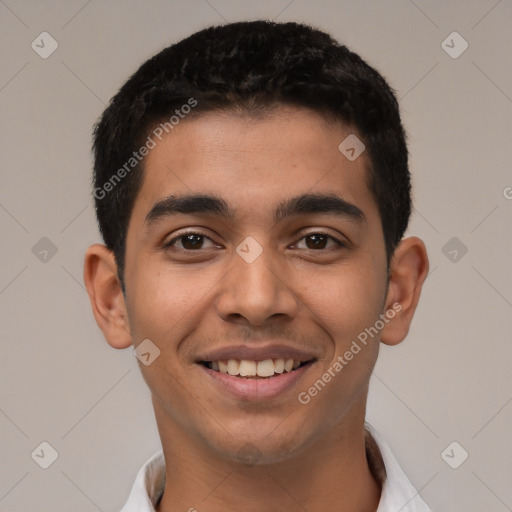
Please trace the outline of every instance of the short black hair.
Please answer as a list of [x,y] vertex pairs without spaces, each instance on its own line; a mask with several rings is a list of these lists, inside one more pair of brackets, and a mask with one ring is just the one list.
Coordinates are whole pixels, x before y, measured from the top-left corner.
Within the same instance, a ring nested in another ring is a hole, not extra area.
[[368,185],[375,198],[381,218],[388,264],[396,246],[406,230],[411,212],[411,189],[406,140],[395,95],[383,76],[356,54],[324,32],[308,25],[291,22],[281,23],[259,20],[208,27],[166,48],[142,64],[112,99],[95,126],[93,135],[94,171],[93,183],[96,213],[101,233],[107,247],[114,253],[118,268],[118,276],[124,291],[124,268],[127,230],[136,197],[142,184],[144,169],[144,155],[154,142],[155,127],[160,123],[160,131],[169,132],[180,118],[189,118],[213,111],[241,112],[256,115],[267,113],[283,105],[311,108],[330,122],[339,122],[351,128],[364,143],[369,158]]

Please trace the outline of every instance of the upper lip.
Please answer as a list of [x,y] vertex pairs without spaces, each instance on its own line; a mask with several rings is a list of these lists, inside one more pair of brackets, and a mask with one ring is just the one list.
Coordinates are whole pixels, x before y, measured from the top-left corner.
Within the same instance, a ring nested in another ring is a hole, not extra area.
[[312,352],[305,351],[295,348],[276,344],[254,347],[243,345],[222,347],[205,353],[197,358],[196,362],[227,360],[231,359],[238,360],[261,361],[271,359],[292,359],[296,361],[304,362],[316,359],[316,355]]

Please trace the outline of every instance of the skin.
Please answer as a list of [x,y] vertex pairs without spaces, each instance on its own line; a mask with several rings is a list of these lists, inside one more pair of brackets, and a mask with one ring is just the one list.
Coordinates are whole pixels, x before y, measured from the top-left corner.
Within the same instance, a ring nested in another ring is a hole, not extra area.
[[[162,352],[149,367],[138,363],[151,394],[166,462],[166,488],[158,510],[162,512],[188,511],[193,506],[200,512],[281,510],[319,512],[323,510],[376,511],[382,488],[370,472],[365,454],[363,426],[370,375],[377,358],[380,342],[394,346],[406,337],[429,266],[424,242],[415,237],[403,239],[395,251],[388,276],[384,240],[377,204],[367,185],[367,158],[365,153],[351,163],[337,147],[353,130],[340,125],[329,125],[313,111],[282,106],[264,120],[218,112],[183,121],[146,156],[144,181],[135,203],[127,233],[125,282],[126,296],[121,292],[114,255],[100,243],[88,248],[83,274],[96,320],[110,346],[123,349],[149,338]],[[242,344],[253,347],[270,341],[315,352],[317,359],[290,389],[269,400],[246,401],[221,392],[195,360],[204,350]],[[322,213],[300,214],[275,222],[272,212],[282,200],[305,193],[336,193],[365,213],[363,221]],[[231,219],[203,213],[166,216],[147,227],[144,219],[155,203],[171,195],[201,193],[222,197],[235,213]],[[397,302],[402,309],[306,406],[296,399],[327,371],[365,328],[370,327]],[[263,253],[251,264],[240,257],[235,248],[249,235],[262,246]],[[176,241],[173,247],[162,247],[185,230],[206,234],[201,251]],[[319,249],[307,235],[320,233],[330,236]]]

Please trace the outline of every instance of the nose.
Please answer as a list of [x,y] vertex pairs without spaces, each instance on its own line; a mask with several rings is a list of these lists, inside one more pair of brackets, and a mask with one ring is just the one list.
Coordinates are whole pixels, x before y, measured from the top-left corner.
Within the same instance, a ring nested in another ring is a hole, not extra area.
[[223,320],[240,324],[256,326],[262,326],[273,321],[278,318],[290,319],[295,316],[298,305],[297,298],[285,280],[286,278],[284,270],[268,251],[264,250],[262,254],[254,261],[250,263],[246,262],[237,253],[233,257],[233,267],[223,280],[217,302],[217,312]]

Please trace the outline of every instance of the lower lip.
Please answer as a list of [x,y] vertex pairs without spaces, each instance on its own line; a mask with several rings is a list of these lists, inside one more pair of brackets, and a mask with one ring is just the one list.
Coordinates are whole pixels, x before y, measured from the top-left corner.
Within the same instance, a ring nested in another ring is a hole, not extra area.
[[202,365],[199,365],[212,379],[226,391],[235,397],[239,399],[250,401],[266,400],[274,398],[297,385],[299,381],[309,369],[313,366],[314,362],[310,362],[293,371],[280,374],[267,378],[242,378],[212,370]]

